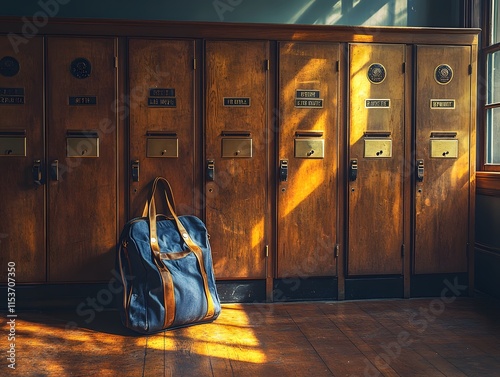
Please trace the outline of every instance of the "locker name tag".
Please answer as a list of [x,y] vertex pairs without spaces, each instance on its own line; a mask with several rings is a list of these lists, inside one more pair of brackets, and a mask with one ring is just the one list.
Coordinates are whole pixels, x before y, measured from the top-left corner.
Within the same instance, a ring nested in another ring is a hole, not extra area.
[[24,96],[25,93],[24,88],[0,88],[0,95],[3,96]]
[[25,97],[23,96],[4,96],[0,95],[0,105],[21,105],[25,104]]
[[366,99],[365,102],[365,108],[390,108],[390,99]]
[[296,92],[296,97],[297,99],[302,98],[320,98],[320,91],[318,90],[307,90],[297,89]]
[[249,107],[252,100],[248,97],[224,97],[223,100],[223,106],[228,107]]
[[453,99],[431,99],[430,102],[430,108],[433,109],[455,109],[455,100]]
[[176,106],[176,98],[167,98],[153,97],[149,97],[148,100],[148,106],[151,107],[158,107],[175,108]]
[[69,99],[69,105],[72,106],[80,106],[93,105],[97,105],[97,97],[95,96],[70,96]]
[[295,99],[295,107],[298,108],[323,108],[323,99]]
[[175,97],[175,89],[173,88],[151,88],[149,89],[150,97]]
[[25,104],[24,88],[0,88],[0,104],[7,105],[21,105]]

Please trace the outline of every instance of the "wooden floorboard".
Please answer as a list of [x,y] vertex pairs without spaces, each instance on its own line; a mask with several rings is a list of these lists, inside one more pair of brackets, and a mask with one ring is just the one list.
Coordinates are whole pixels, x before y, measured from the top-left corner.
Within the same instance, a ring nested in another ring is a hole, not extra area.
[[79,311],[34,311],[18,312],[15,324],[15,370],[9,368],[8,352],[10,346],[7,338],[11,327],[6,313],[0,313],[0,337],[3,356],[0,360],[0,376],[86,376],[113,377],[117,376],[230,377],[347,376],[369,377],[376,376],[422,376],[429,377],[500,376],[500,301],[486,297],[468,298],[348,301],[260,304],[224,304],[221,316],[215,322],[144,336],[128,331],[121,325],[117,312],[112,310],[78,315]]

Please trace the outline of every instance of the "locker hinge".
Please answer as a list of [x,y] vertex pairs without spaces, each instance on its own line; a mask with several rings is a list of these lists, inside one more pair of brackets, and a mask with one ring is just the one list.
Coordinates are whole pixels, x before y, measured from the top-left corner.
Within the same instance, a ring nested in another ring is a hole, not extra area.
[[405,247],[404,243],[401,247],[401,257],[404,258],[405,256]]
[[197,68],[197,60],[195,57],[193,60],[193,70],[196,70]]
[[117,68],[118,68],[118,58],[116,55],[114,58],[114,67]]
[[403,74],[406,73],[406,62],[403,62],[402,65],[402,72]]
[[335,258],[338,258],[339,256],[339,245],[337,244],[336,243],[334,252],[335,254]]
[[268,58],[265,62],[265,70],[268,71],[270,70],[270,61]]
[[468,74],[471,75],[472,75],[472,66],[473,65],[469,64],[468,69]]
[[269,257],[269,247],[267,244],[265,247],[265,254],[266,258]]
[[336,62],[336,72],[339,72],[340,70],[340,62],[338,59]]

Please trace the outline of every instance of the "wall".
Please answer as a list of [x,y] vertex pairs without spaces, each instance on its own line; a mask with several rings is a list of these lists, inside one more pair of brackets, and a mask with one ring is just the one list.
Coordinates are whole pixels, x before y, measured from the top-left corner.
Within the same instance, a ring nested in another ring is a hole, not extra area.
[[195,0],[188,1],[146,0],[112,0],[108,1],[94,0],[81,1],[71,0],[32,0],[19,2],[8,2],[1,5],[0,16],[33,16],[42,11],[52,17],[160,20],[226,22],[272,23],[285,24],[350,25],[381,26],[412,26],[463,27],[462,12],[464,0],[320,0]]
[[500,297],[500,202],[500,197],[481,195],[477,195],[476,200],[476,240],[475,263],[475,279],[476,289],[485,293],[498,297]]

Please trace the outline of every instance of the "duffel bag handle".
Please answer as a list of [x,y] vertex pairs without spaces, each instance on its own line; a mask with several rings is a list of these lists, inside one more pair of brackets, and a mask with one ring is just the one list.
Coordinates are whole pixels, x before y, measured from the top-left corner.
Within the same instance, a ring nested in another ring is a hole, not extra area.
[[[167,190],[164,190],[165,197],[168,208],[175,221],[178,230],[182,238],[188,247],[196,256],[200,269],[202,275],[207,302],[207,312],[205,318],[210,318],[214,316],[215,309],[211,293],[210,292],[208,284],[208,279],[203,258],[202,250],[192,239],[175,212],[174,208],[170,202]],[[157,234],[156,218],[155,191],[159,182],[163,183],[170,193],[172,200],[173,198],[173,191],[168,181],[162,177],[156,177],[153,183],[151,194],[148,204],[148,211],[150,230],[150,245],[158,265],[163,266],[160,255],[160,249]]]
[[[164,178],[160,177],[156,177],[154,181],[153,182],[150,194],[150,196],[146,202],[143,210],[142,217],[149,217],[149,209],[151,198],[154,198],[157,185],[159,180],[164,180],[165,183],[166,181],[166,185],[165,189],[168,189],[169,192],[165,191],[165,195],[171,194],[170,195],[170,202],[174,212],[176,211],[176,208],[175,201],[172,189],[168,181]],[[167,203],[169,202],[168,197],[167,195]],[[170,207],[169,210],[170,212]]]

